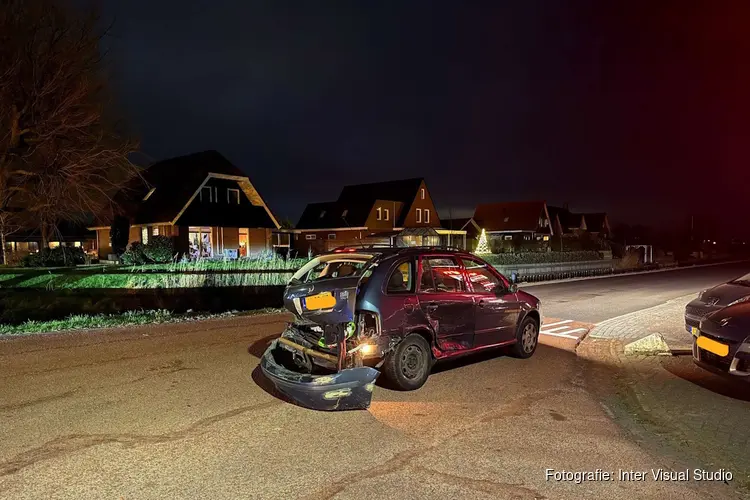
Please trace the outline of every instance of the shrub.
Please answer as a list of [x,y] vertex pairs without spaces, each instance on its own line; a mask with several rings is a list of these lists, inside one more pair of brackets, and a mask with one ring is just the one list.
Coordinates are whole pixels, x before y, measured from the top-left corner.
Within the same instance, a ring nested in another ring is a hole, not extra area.
[[158,235],[150,238],[148,243],[143,248],[143,253],[149,262],[158,263],[167,263],[172,261],[174,254],[174,246],[171,238],[163,235]]
[[44,248],[39,252],[30,254],[24,257],[21,262],[21,267],[57,267],[81,265],[85,263],[85,254],[82,248],[78,247],[70,247],[61,246],[54,248]]
[[144,247],[141,243],[136,241],[130,243],[125,251],[121,256],[122,263],[126,265],[143,265],[149,262],[144,252]]

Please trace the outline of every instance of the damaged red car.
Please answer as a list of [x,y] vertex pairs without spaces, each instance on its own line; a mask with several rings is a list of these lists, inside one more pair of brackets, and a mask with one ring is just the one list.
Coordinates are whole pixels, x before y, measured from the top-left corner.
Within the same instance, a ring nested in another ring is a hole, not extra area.
[[296,318],[265,352],[261,362],[261,370],[281,392],[302,406],[324,410],[364,409],[369,407],[376,380],[381,370],[392,386],[402,390],[415,390],[423,385],[437,360],[505,345],[512,355],[521,358],[531,357],[536,349],[541,321],[540,300],[520,290],[485,261],[467,252],[440,248],[408,247],[341,248],[314,258],[294,275],[284,293],[284,305]]

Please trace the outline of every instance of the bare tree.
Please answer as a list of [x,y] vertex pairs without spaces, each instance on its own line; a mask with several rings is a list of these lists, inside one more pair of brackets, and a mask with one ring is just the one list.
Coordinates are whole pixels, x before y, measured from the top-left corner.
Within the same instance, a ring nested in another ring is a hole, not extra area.
[[106,114],[106,80],[103,69],[100,42],[106,31],[97,31],[98,19],[94,12],[85,14],[60,0],[2,0],[0,11],[0,225],[3,213],[9,219],[20,211],[19,220],[33,221],[42,232],[42,244],[46,246],[50,231],[58,221],[84,222],[91,215],[105,218],[113,212],[113,195],[139,170],[127,158],[138,147],[135,142],[123,138]]

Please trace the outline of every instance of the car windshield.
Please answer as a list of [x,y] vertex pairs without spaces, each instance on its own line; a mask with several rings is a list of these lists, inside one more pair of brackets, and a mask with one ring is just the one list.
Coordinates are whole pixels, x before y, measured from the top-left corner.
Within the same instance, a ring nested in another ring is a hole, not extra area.
[[306,283],[318,281],[326,279],[361,276],[368,267],[373,256],[366,254],[349,254],[345,255],[335,254],[320,256],[313,259],[299,270],[292,278],[291,283]]

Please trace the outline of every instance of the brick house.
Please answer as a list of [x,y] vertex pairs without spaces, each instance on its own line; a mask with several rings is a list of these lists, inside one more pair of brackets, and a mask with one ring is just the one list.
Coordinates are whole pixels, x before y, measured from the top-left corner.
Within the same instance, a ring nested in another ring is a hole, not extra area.
[[378,244],[405,246],[446,244],[449,237],[464,236],[466,231],[444,230],[423,177],[403,180],[345,186],[336,201],[308,204],[294,229],[288,231],[293,234],[292,247],[298,252],[304,254],[325,252],[340,246]]
[[[204,151],[155,163],[142,172],[143,181],[137,179],[117,196],[121,212],[130,222],[129,242],[147,243],[150,236],[163,235],[173,238],[176,252],[194,257],[241,257],[273,248],[273,233],[279,228],[279,224],[247,176],[217,151]],[[112,252],[109,224],[90,228],[96,231],[100,258],[106,259]]]
[[480,204],[475,209],[473,220],[480,229],[484,229],[488,238],[488,242],[493,252],[520,250],[527,251],[548,251],[550,238],[553,234],[553,229],[545,201],[529,201],[527,202],[511,202]]

